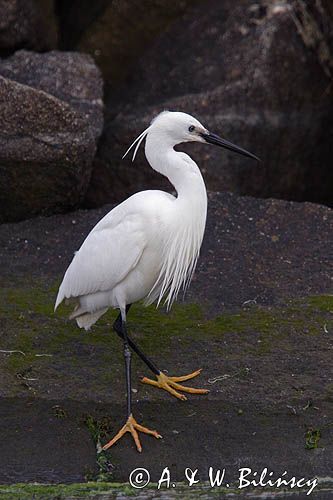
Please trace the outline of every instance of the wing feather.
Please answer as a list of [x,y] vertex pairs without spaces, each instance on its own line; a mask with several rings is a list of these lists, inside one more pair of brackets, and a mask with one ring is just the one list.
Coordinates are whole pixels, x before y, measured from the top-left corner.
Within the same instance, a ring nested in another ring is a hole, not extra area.
[[86,238],[81,247],[74,257],[66,272],[58,293],[55,308],[66,298],[77,297],[102,291],[111,290],[126,277],[129,272],[136,266],[146,246],[146,241],[142,218],[137,214],[129,214],[123,217],[116,212],[112,218],[112,212],[99,222]]

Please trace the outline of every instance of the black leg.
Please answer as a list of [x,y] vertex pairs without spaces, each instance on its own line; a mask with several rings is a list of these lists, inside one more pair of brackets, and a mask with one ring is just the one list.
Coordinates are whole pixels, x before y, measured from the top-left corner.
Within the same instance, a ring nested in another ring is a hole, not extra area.
[[117,331],[123,340],[124,354],[126,377],[127,403],[127,420],[124,426],[120,430],[109,442],[104,445],[102,449],[106,450],[115,444],[125,433],[130,432],[136,445],[138,451],[141,452],[142,448],[139,437],[138,432],[142,432],[155,437],[156,438],[160,438],[162,437],[157,431],[148,429],[142,425],[137,423],[132,414],[132,399],[131,376],[131,351],[129,347],[130,341],[127,334],[126,317],[126,312],[128,311],[129,307],[125,309],[121,309],[121,313],[117,319]]
[[[126,335],[127,345],[139,356],[155,375],[160,375],[160,370],[156,366],[141,350],[127,334],[126,324],[125,322]],[[120,312],[114,323],[113,328],[120,337],[124,339],[123,327],[123,323],[121,314]],[[127,313],[131,305],[126,306],[126,313]]]
[[128,340],[127,331],[126,321],[121,318],[121,327],[124,349],[124,357],[125,361],[126,379],[127,401],[127,417],[131,416],[132,410],[131,406],[132,401],[131,378],[131,353]]

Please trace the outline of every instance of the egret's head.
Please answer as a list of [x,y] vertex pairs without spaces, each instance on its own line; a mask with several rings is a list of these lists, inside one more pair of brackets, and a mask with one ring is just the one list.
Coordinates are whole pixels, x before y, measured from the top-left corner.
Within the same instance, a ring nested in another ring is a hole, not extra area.
[[208,133],[208,130],[195,118],[187,113],[179,112],[163,111],[152,120],[150,130],[154,133],[158,133],[162,136],[166,136],[168,138],[175,144],[179,144],[185,142],[206,142],[202,135]]
[[254,159],[260,161],[255,155],[207,130],[196,118],[186,113],[181,112],[163,111],[153,119],[150,125],[132,144],[126,152],[125,157],[132,147],[136,144],[133,155],[132,161],[134,161],[137,151],[142,141],[148,134],[154,137],[163,143],[173,146],[185,142],[199,142],[213,144]]

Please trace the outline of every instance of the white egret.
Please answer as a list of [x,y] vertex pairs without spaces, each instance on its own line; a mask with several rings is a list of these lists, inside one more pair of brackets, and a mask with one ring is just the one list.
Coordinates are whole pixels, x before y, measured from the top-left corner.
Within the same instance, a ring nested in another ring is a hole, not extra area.
[[146,305],[157,301],[157,306],[164,298],[169,309],[177,297],[179,290],[188,286],[195,269],[204,233],[207,209],[207,197],[205,185],[197,164],[186,153],[174,151],[174,146],[180,143],[192,141],[214,144],[258,160],[256,156],[208,131],[197,119],[185,113],[165,111],[159,114],[132,144],[124,156],[134,147],[133,162],[142,141],[146,138],[145,149],[146,158],[153,169],[167,177],[177,192],[177,197],[159,190],[149,190],[137,193],[118,205],[97,223],[76,253],[63,278],[56,301],[55,310],[64,299],[74,299],[76,306],[70,318],[76,320],[78,326],[87,330],[111,307],[118,308],[120,312],[114,324],[114,329],[123,340],[126,375],[127,397],[127,421],[118,433],[103,449],[109,448],[127,432],[132,434],[139,452],[141,448],[138,431],[160,438],[159,434],[138,424],[132,415],[131,392],[131,349],[136,352],[156,376],[156,381],[144,377],[143,382],[163,389],[179,399],[187,399],[181,392],[205,394],[208,390],[192,388],[179,384],[198,375],[200,370],[184,376],[176,377],[167,376],[150,361],[127,334],[126,315],[131,304],[143,299]]

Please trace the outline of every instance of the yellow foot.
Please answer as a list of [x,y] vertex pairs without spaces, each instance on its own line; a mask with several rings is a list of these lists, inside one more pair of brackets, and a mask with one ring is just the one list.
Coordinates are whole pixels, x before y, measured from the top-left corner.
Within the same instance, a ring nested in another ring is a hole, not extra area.
[[177,391],[181,391],[194,394],[206,394],[210,391],[206,389],[198,389],[185,386],[178,383],[191,379],[197,376],[201,373],[201,369],[198,370],[185,376],[174,377],[170,377],[166,375],[162,372],[157,376],[157,381],[144,377],[140,382],[155,386],[165,390],[171,394],[179,399],[183,400],[187,400],[186,396]]
[[137,423],[132,414],[130,414],[126,423],[125,424],[112,440],[105,444],[102,449],[105,451],[118,441],[126,432],[130,432],[135,442],[138,451],[141,452],[142,448],[140,441],[139,436],[137,431],[154,436],[156,438],[163,438],[157,431],[153,431]]

